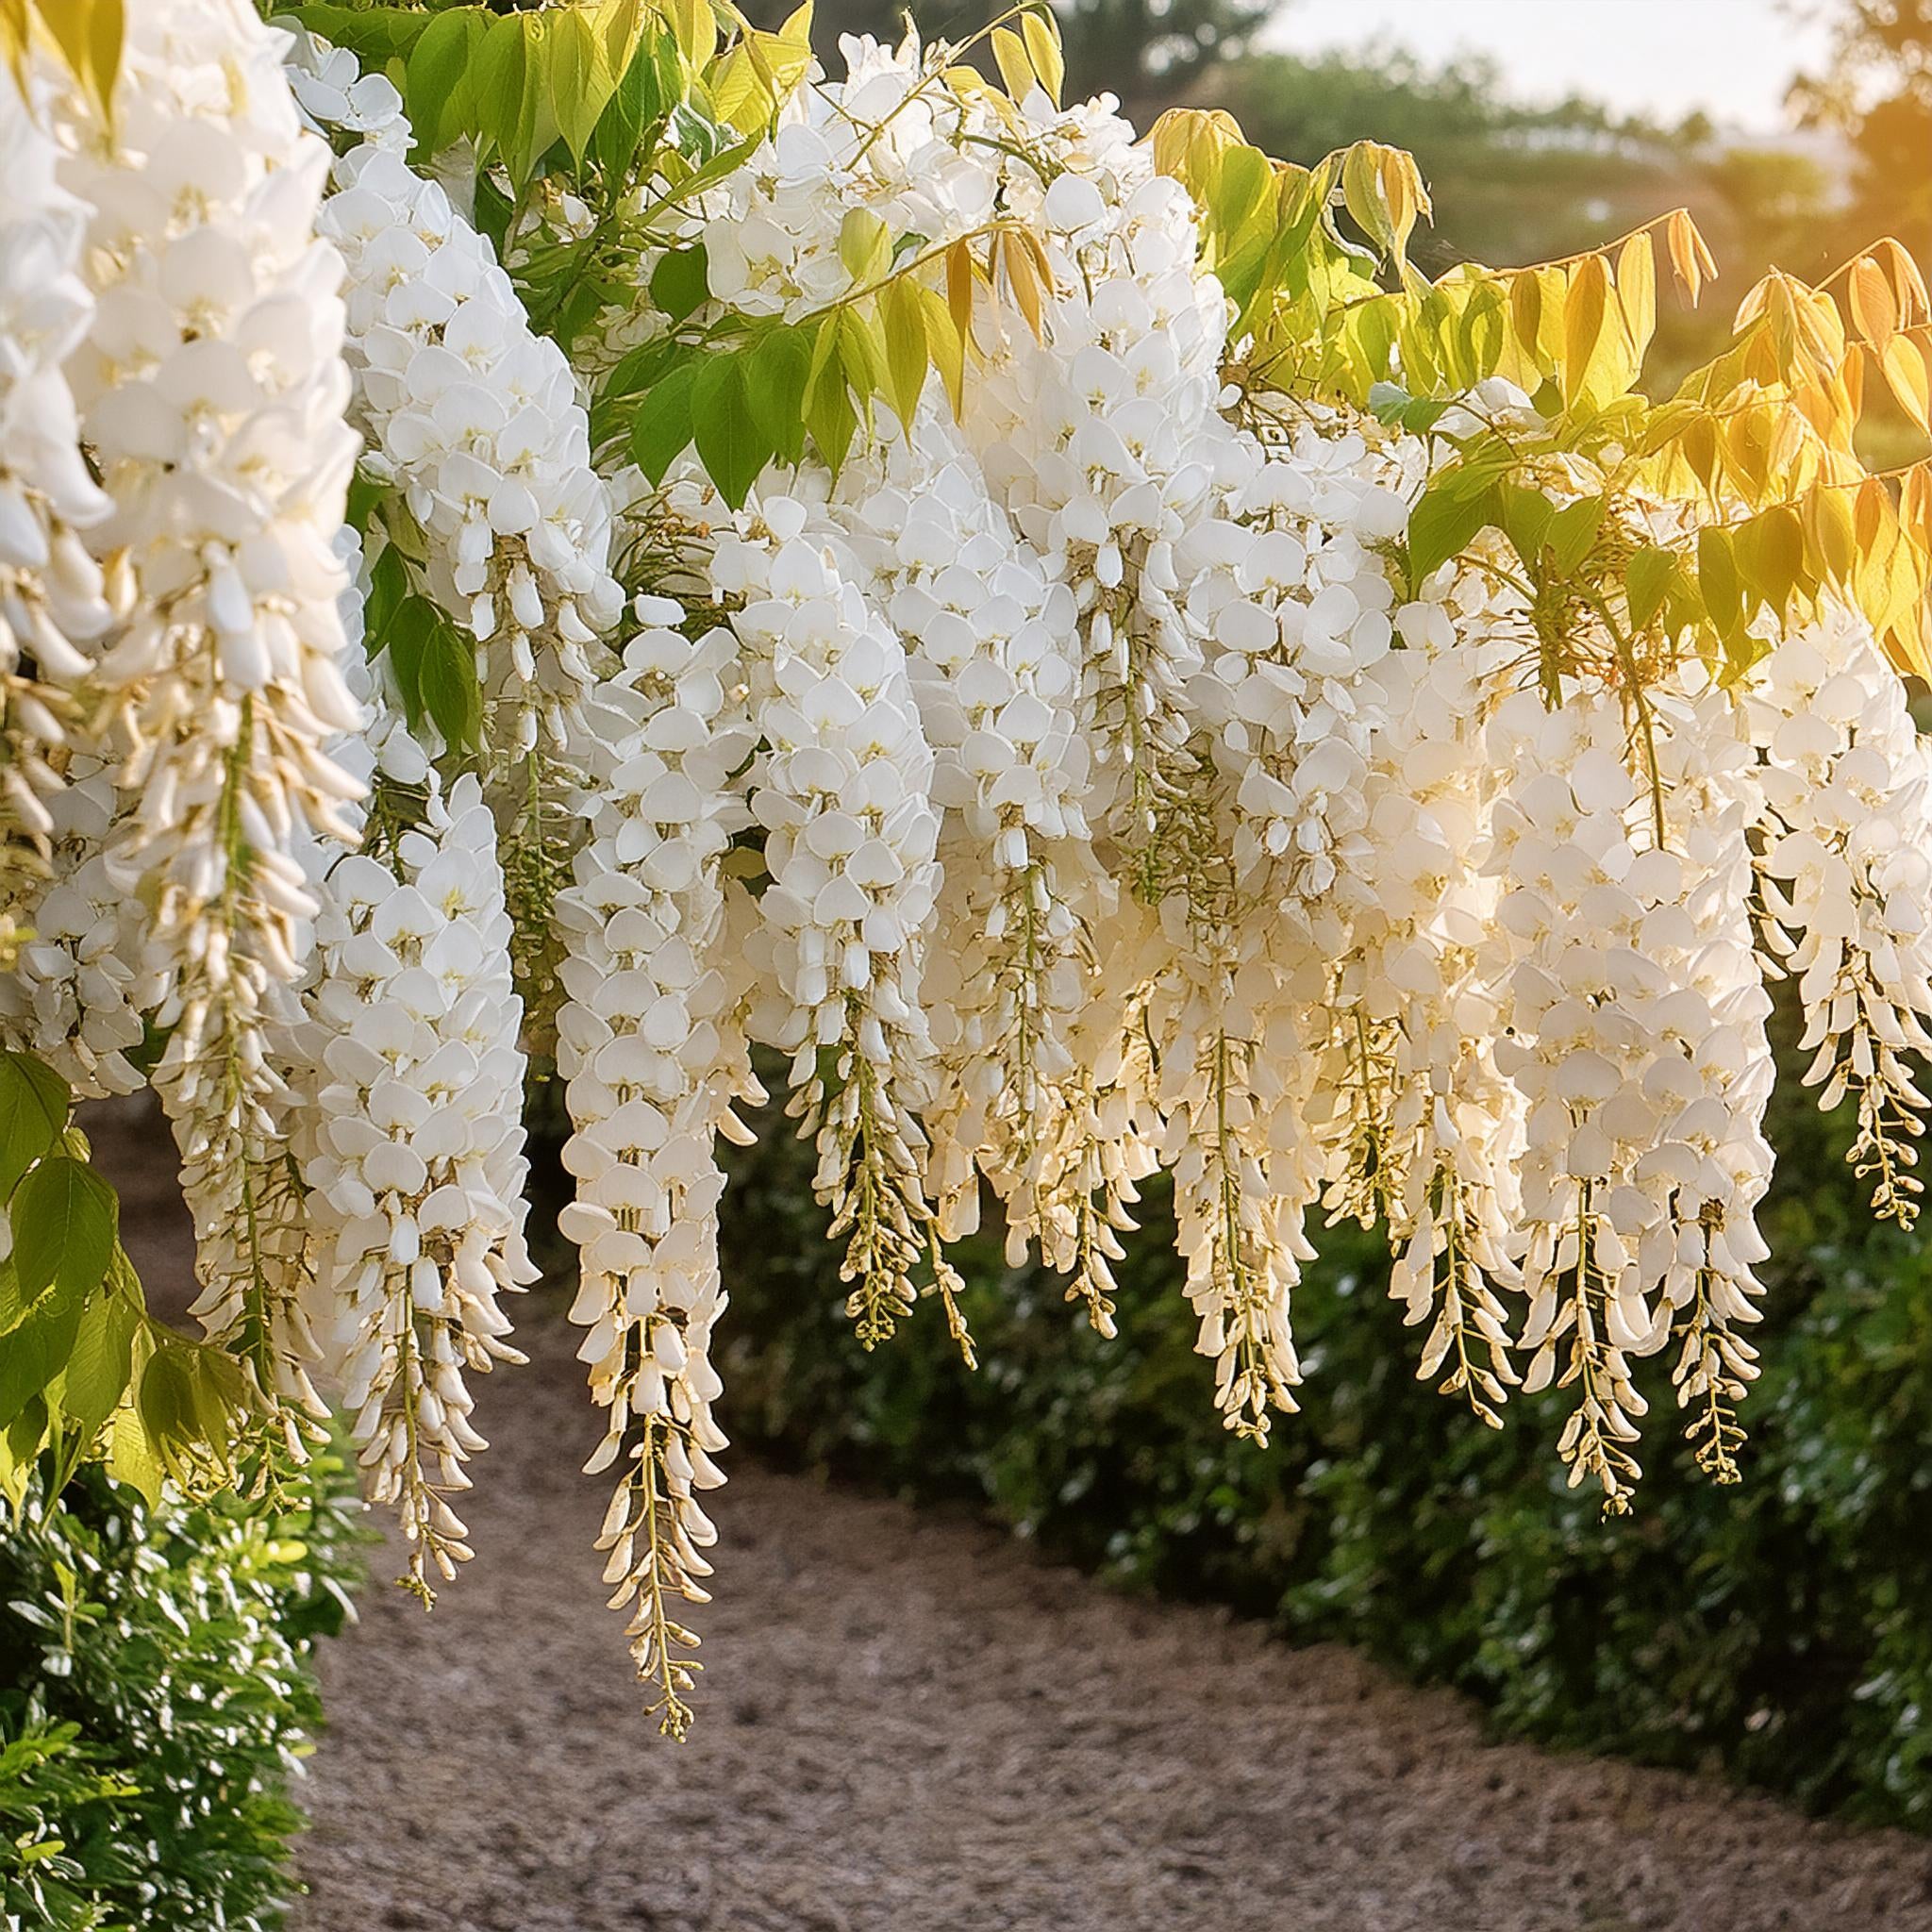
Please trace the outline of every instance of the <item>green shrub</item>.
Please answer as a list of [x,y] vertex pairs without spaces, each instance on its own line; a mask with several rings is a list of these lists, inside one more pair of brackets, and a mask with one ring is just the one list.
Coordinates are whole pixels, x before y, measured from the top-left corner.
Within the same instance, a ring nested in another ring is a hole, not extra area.
[[1566,1491],[1554,1452],[1563,1396],[1517,1400],[1500,1435],[1412,1378],[1418,1341],[1386,1295],[1387,1264],[1374,1239],[1354,1228],[1328,1231],[1294,1310],[1307,1374],[1303,1415],[1282,1418],[1266,1451],[1232,1440],[1218,1425],[1181,1290],[1164,1199],[1154,1195],[1123,1274],[1117,1341],[1088,1333],[1049,1274],[1002,1267],[997,1241],[980,1236],[963,1257],[981,1372],[963,1374],[932,1308],[870,1358],[856,1347],[808,1190],[809,1165],[779,1122],[739,1176],[747,1198],[730,1216],[730,1416],[741,1437],[921,1496],[974,1497],[1016,1529],[1127,1586],[1215,1598],[1273,1620],[1291,1638],[1350,1641],[1418,1677],[1448,1681],[1481,1698],[1507,1731],[1669,1763],[1720,1766],[1822,1809],[1932,1827],[1932,1267],[1919,1240],[1873,1230],[1831,1135],[1799,1094],[1779,1101],[1783,1177],[1764,1218],[1777,1257],[1769,1269],[1764,1375],[1744,1409],[1752,1436],[1742,1488],[1711,1488],[1676,1440],[1669,1387],[1653,1385],[1644,1482],[1632,1517],[1604,1522],[1590,1496]]
[[358,1537],[348,1474],[331,1456],[287,1478],[288,1512],[261,1521],[231,1496],[196,1506],[168,1499],[152,1510],[131,1491],[92,1471],[69,1485],[50,1509],[31,1494],[24,1520],[0,1531],[0,1923],[9,1931],[248,1932],[275,1924],[289,1890],[286,1853],[302,1818],[288,1795],[288,1778],[322,1718],[308,1653],[344,1621]]

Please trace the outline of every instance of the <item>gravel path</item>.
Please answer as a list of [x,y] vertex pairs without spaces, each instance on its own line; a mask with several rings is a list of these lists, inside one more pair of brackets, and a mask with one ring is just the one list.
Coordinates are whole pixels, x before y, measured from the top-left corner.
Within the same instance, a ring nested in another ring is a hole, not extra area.
[[[716,1507],[722,1537],[695,1734],[681,1749],[648,1728],[591,1549],[605,1498],[576,1468],[594,1437],[566,1327],[531,1307],[524,1339],[534,1363],[486,1383],[479,1422],[492,1441],[469,1516],[480,1555],[430,1617],[377,1581],[360,1626],[324,1654],[329,1727],[303,1795],[316,1821],[300,1860],[313,1895],[291,1915],[291,1932],[1932,1932],[1932,1845],[1905,1836],[1839,1830],[1688,1777],[1482,1741],[1471,1710],[1453,1695],[1409,1689],[1338,1646],[1291,1650],[1212,1610],[1122,1600],[976,1524],[763,1471],[740,1453]],[[152,1273],[179,1267],[178,1224],[103,1142]],[[376,1553],[378,1580],[398,1569],[394,1550]]]

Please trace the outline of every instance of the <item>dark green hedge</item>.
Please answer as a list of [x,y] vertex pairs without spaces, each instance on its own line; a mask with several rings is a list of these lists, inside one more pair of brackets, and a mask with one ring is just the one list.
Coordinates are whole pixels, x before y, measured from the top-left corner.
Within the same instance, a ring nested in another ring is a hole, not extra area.
[[275,1924],[291,1889],[286,1857],[302,1817],[289,1797],[289,1778],[322,1719],[308,1655],[316,1640],[341,1627],[360,1535],[350,1476],[331,1456],[287,1478],[288,1513],[261,1521],[232,1497],[197,1507],[168,1501],[151,1511],[131,1491],[92,1472],[67,1487],[56,1507],[0,1529],[0,1924],[25,1932],[254,1932]]
[[974,1498],[1020,1532],[1126,1585],[1218,1599],[1274,1621],[1287,1636],[1355,1642],[1417,1677],[1451,1682],[1485,1702],[1502,1730],[1657,1761],[1727,1769],[1820,1808],[1932,1829],[1932,1272],[1920,1239],[1873,1231],[1832,1137],[1800,1096],[1779,1101],[1780,1181],[1764,1224],[1774,1245],[1763,1377],[1745,1407],[1752,1437],[1743,1488],[1712,1489],[1676,1441],[1666,1377],[1656,1373],[1645,1482],[1632,1517],[1605,1523],[1587,1495],[1566,1491],[1554,1452],[1561,1396],[1515,1401],[1500,1436],[1412,1378],[1418,1335],[1402,1328],[1375,1241],[1357,1230],[1332,1230],[1295,1307],[1307,1377],[1302,1416],[1282,1419],[1266,1452],[1230,1440],[1217,1424],[1158,1199],[1123,1273],[1119,1341],[1106,1344],[1076,1322],[1053,1276],[1002,1268],[997,1244],[982,1236],[965,1257],[981,1372],[963,1374],[930,1305],[896,1343],[866,1358],[852,1341],[802,1156],[781,1121],[744,1170],[728,1226],[728,1420],[739,1438],[920,1496]]

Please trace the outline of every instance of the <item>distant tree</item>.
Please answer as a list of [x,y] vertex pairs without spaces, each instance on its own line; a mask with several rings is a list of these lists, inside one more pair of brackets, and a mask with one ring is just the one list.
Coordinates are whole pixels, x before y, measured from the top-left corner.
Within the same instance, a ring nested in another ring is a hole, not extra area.
[[1261,54],[1208,75],[1205,91],[1213,103],[1232,109],[1250,138],[1269,152],[1306,164],[1357,138],[1369,138],[1413,152],[1437,198],[1436,225],[1416,245],[1418,259],[1437,270],[1472,258],[1496,264],[1531,260],[1591,244],[1647,218],[1663,202],[1696,147],[1694,135],[1617,117],[1600,104],[1574,96],[1552,106],[1528,107],[1511,98],[1498,68],[1489,59],[1467,58],[1432,69],[1404,50],[1383,56]]
[[1835,0],[1827,9],[1814,0],[1797,0],[1801,14],[1831,19],[1834,30],[1830,61],[1821,74],[1803,75],[1790,92],[1792,107],[1811,125],[1837,126],[1850,138],[1858,159],[1856,232],[1894,232],[1922,263],[1932,261],[1932,0]]

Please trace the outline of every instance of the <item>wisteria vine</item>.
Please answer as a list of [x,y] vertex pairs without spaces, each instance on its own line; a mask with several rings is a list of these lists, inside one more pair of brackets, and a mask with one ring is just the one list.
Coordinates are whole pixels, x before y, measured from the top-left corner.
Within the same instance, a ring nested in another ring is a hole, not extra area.
[[[1848,1101],[1875,1212],[1912,1222],[1932,1014],[1932,772],[1893,665],[1904,619],[1845,572],[1720,610],[1714,549],[1757,504],[1634,466],[1588,366],[1534,367],[1541,337],[1431,376],[1413,338],[1363,350],[1364,308],[1407,299],[1473,339],[1467,293],[1416,293],[1402,251],[1417,197],[1387,149],[1259,176],[1212,116],[1186,127],[1180,164],[1102,101],[1061,108],[1054,36],[1036,13],[993,31],[1001,90],[943,47],[850,41],[834,79],[802,42],[608,1],[512,16],[371,8],[341,47],[230,0],[148,0],[101,98],[33,39],[0,114],[1,1035],[86,1097],[156,1085],[174,1123],[198,1235],[202,1322],[297,1454],[333,1402],[425,1599],[466,1560],[474,1374],[518,1360],[502,1298],[535,1279],[524,1244],[525,1085],[554,1078],[567,1107],[581,1355],[604,1423],[587,1465],[615,1485],[597,1548],[662,1727],[687,1729],[720,1457],[720,1137],[743,1140],[757,1047],[777,1056],[868,1348],[934,1300],[973,1362],[948,1244],[995,1215],[1016,1258],[1036,1248],[1103,1334],[1141,1182],[1167,1169],[1206,1383],[1229,1429],[1261,1441],[1297,1400],[1291,1296],[1324,1218],[1382,1227],[1424,1375],[1495,1427],[1514,1390],[1562,1389],[1568,1476],[1629,1507],[1654,1356],[1703,1468],[1737,1479],[1758,1304],[1772,984],[1793,981],[1822,1104]],[[477,50],[508,32],[531,59],[568,42],[591,98],[491,103]],[[1612,294],[1641,357],[1642,263],[1625,251]],[[1395,266],[1390,291],[1334,225],[1341,208]],[[1320,295],[1327,338],[1294,333]]]

